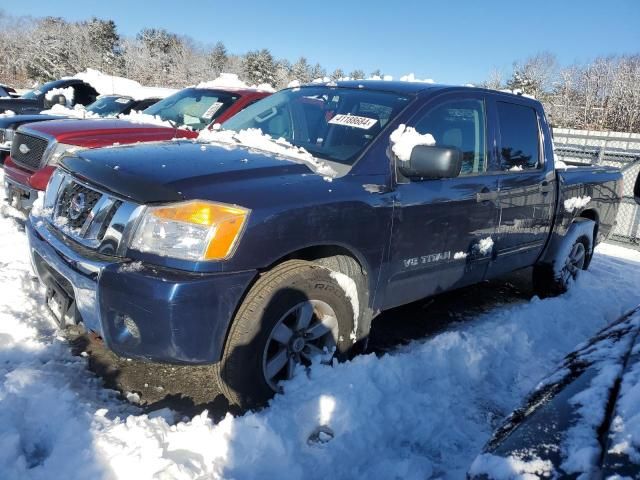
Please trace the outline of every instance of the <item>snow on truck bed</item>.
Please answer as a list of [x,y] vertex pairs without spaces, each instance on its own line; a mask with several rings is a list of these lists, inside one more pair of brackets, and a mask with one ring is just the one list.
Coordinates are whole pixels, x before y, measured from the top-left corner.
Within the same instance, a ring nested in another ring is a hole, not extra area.
[[[335,367],[315,366],[309,378],[300,374],[261,412],[226,418],[216,424],[204,413],[186,421],[174,422],[172,413],[165,410],[142,416],[138,407],[120,399],[87,370],[85,357],[74,357],[43,309],[43,291],[31,274],[26,238],[12,209],[4,206],[0,220],[0,414],[0,479],[102,478],[117,479],[267,478],[290,479],[416,478],[461,478],[495,427],[568,352],[639,301],[640,252],[610,245],[599,246],[590,271],[579,278],[575,290],[558,298],[495,307],[468,322],[451,324],[446,331],[407,345],[381,357],[366,355]],[[308,441],[315,431],[316,442]]]

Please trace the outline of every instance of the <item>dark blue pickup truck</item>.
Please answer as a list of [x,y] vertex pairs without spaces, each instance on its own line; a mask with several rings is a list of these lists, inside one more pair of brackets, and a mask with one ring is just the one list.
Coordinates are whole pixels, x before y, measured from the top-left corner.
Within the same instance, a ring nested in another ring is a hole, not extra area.
[[566,291],[579,271],[588,267],[595,245],[611,232],[621,194],[621,174],[617,169],[599,166],[555,166],[551,133],[541,104],[531,98],[482,89],[401,82],[365,81],[316,84],[284,90],[252,105],[223,124],[223,130],[207,134],[212,138],[87,150],[65,157],[48,185],[43,205],[33,212],[27,227],[34,267],[47,289],[47,303],[60,323],[81,322],[118,355],[162,362],[211,365],[229,401],[245,406],[260,405],[303,365],[349,355],[366,343],[372,319],[383,310],[533,265],[535,287],[543,295]]

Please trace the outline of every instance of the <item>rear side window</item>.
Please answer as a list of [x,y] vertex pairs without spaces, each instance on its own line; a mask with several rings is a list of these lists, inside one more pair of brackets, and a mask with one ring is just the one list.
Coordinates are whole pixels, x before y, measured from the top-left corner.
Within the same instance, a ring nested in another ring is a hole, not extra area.
[[537,116],[535,109],[526,106],[504,102],[497,102],[501,142],[500,153],[500,166],[503,171],[519,171],[531,169],[536,169],[540,167],[540,151],[539,132]]
[[461,150],[463,155],[463,161],[460,175],[469,175],[484,172],[486,154],[485,129],[485,120],[484,101],[475,99],[462,99],[460,100],[447,101],[431,109],[415,123],[415,129],[422,134],[430,134],[434,137],[437,146],[455,147]]

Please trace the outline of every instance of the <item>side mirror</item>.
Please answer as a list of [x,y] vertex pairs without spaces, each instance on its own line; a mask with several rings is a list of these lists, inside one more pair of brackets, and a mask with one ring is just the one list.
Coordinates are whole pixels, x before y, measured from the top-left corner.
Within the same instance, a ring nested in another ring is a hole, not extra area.
[[413,148],[409,161],[405,161],[397,160],[400,172],[407,177],[446,178],[451,178],[459,176],[462,165],[462,151],[456,147],[418,145]]

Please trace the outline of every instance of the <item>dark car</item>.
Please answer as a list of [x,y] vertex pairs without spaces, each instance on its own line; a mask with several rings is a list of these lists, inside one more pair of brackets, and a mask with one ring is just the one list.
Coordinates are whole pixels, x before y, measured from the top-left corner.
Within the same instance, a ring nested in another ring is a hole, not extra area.
[[[0,98],[0,113],[8,110],[18,114],[25,114],[38,113],[43,110],[50,108],[55,104],[72,105],[80,104],[85,106],[94,102],[98,96],[98,92],[89,84],[79,79],[71,78],[67,78],[46,83],[16,98]],[[61,92],[55,92],[70,88],[72,93],[68,96]]]
[[[115,117],[119,115],[125,115],[134,111],[140,111],[149,107],[158,102],[161,98],[156,98],[134,99],[128,96],[116,95],[104,95],[99,97],[96,101],[87,106],[86,109],[74,111],[74,116],[69,118],[87,117],[85,118],[104,117]],[[4,164],[5,159],[9,156],[11,149],[12,142],[16,129],[22,125],[51,120],[58,120],[66,118],[64,110],[59,114],[48,113],[13,115],[0,115],[0,164]]]
[[19,96],[14,88],[8,86],[3,84],[0,84],[0,99],[13,98],[15,98]]
[[548,123],[541,102],[521,96],[476,88],[400,82],[357,81],[312,85],[282,90],[249,106],[222,124],[222,130],[204,130],[199,142],[188,140],[82,150],[62,158],[48,185],[42,207],[33,212],[27,227],[34,266],[47,289],[52,312],[61,324],[80,321],[118,355],[170,363],[209,364],[229,402],[250,406],[262,404],[304,364],[348,355],[366,342],[373,317],[381,311],[533,265],[536,289],[543,295],[556,294],[567,290],[580,270],[588,268],[595,245],[608,236],[615,222],[622,182],[619,169],[591,165],[556,171]]
[[594,338],[566,357],[562,366],[547,379],[531,394],[522,407],[509,416],[471,466],[469,477],[474,479],[517,478],[525,474],[535,475],[539,478],[640,478],[640,319],[640,306],[597,334]]

